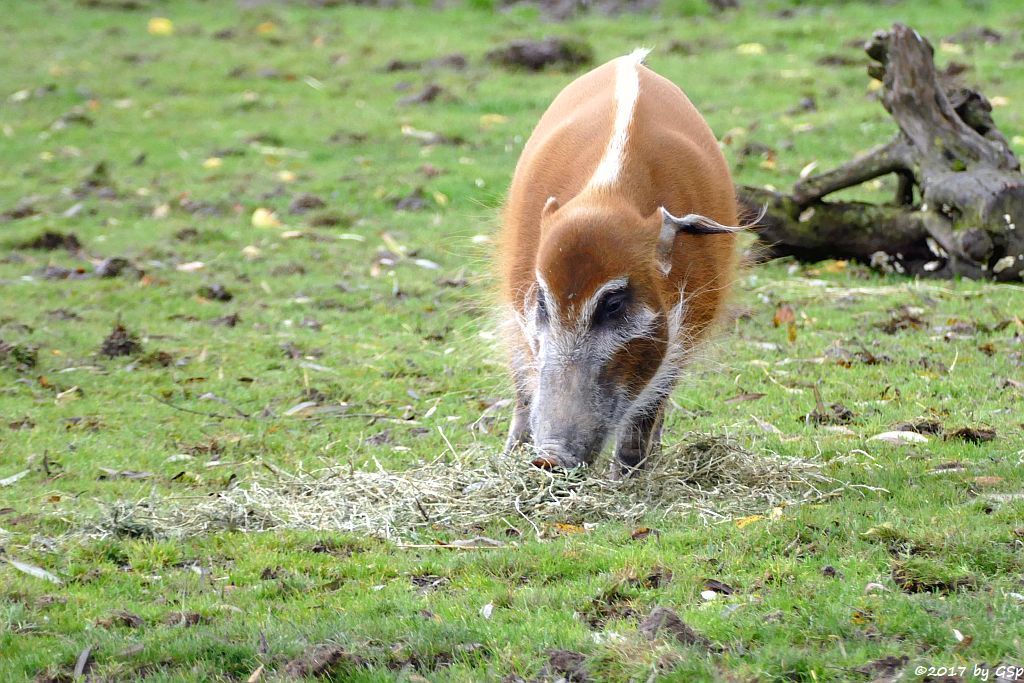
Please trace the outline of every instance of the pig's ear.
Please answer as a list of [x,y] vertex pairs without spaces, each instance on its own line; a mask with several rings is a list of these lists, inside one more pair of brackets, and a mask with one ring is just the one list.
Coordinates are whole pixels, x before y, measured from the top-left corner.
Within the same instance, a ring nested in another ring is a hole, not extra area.
[[665,276],[671,271],[672,263],[672,254],[676,237],[680,233],[696,235],[733,234],[741,232],[744,228],[725,226],[708,217],[697,214],[689,214],[680,218],[674,216],[665,208],[661,206],[662,222],[657,249],[657,258],[659,267]]
[[557,198],[551,195],[546,201],[542,209],[541,220],[544,221],[548,219],[559,210],[560,204]]

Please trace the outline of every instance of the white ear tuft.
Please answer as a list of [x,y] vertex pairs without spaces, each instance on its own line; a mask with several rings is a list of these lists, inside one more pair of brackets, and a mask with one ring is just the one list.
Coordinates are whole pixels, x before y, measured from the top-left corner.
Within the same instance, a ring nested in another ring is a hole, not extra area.
[[672,254],[676,235],[680,233],[696,235],[733,234],[742,232],[744,228],[725,226],[710,218],[699,214],[688,214],[680,218],[672,215],[664,206],[660,208],[663,217],[657,250],[658,265],[665,276],[671,271],[672,263]]

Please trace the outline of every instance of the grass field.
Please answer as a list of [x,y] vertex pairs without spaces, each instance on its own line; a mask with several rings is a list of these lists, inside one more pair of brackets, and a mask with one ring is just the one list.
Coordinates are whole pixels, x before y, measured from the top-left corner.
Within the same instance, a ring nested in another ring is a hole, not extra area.
[[[822,681],[995,680],[996,664],[1024,664],[1024,298],[1022,288],[970,282],[910,282],[845,263],[774,263],[741,273],[731,321],[676,393],[665,430],[669,444],[692,432],[733,438],[755,453],[807,458],[852,487],[831,500],[711,523],[689,516],[586,525],[577,519],[422,531],[413,547],[364,535],[297,530],[174,536],[153,528],[99,538],[87,530],[119,504],[155,499],[198,500],[283,473],[336,465],[399,469],[455,451],[498,452],[510,411],[493,403],[509,396],[495,322],[489,259],[497,212],[523,139],[572,72],[511,72],[486,63],[484,53],[514,38],[559,35],[586,39],[600,62],[642,45],[654,46],[650,66],[684,87],[718,134],[739,182],[788,188],[808,163],[827,168],[891,136],[892,124],[872,94],[856,42],[896,21],[909,22],[937,45],[937,62],[966,64],[964,78],[996,101],[995,121],[1024,155],[1024,8],[1012,2],[760,3],[714,18],[698,2],[669,2],[660,13],[544,22],[535,9],[317,7],[318,3],[138,2],[142,10],[123,10],[124,2],[5,2],[0,84],[0,548],[0,680],[70,681],[80,659],[92,680],[268,680],[318,672],[338,680],[624,680]],[[641,636],[637,624],[656,606],[670,608],[711,644]],[[428,60],[455,52],[466,56],[466,68],[385,69],[390,60]],[[926,443],[893,444],[869,438],[911,421],[928,433]],[[479,536],[502,539],[500,548],[464,551],[430,544]],[[36,243],[46,230],[76,235],[81,250]],[[429,104],[399,104],[430,82],[444,90]],[[816,408],[817,389],[831,425],[803,419]],[[876,201],[893,191],[886,181],[860,191]],[[642,541],[632,536],[642,525],[658,529]],[[127,335],[103,343],[119,323]]]

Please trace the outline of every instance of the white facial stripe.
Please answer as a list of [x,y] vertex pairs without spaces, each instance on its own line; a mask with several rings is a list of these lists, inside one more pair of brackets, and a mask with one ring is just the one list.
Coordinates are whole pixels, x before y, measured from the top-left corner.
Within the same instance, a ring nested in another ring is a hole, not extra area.
[[587,186],[593,187],[613,184],[617,179],[623,163],[628,137],[628,133],[639,94],[639,77],[638,66],[643,63],[650,50],[638,48],[629,55],[616,59],[615,88],[616,111],[612,135],[605,153]]
[[580,313],[578,320],[578,328],[585,329],[589,324],[598,304],[604,295],[610,292],[623,289],[628,285],[628,278],[624,276],[618,278],[614,278],[606,282],[597,289],[585,303]]
[[523,328],[542,363],[549,362],[563,363],[579,357],[588,358],[600,363],[606,362],[625,345],[635,339],[652,335],[658,318],[658,313],[644,306],[632,311],[622,324],[613,329],[597,331],[591,329],[592,318],[602,297],[610,292],[622,289],[628,285],[628,278],[624,276],[611,279],[600,286],[585,303],[573,326],[566,328],[557,314],[557,303],[551,295],[549,286],[537,272],[538,287],[544,292],[549,309],[547,329],[543,332],[536,326],[536,315],[529,316]]

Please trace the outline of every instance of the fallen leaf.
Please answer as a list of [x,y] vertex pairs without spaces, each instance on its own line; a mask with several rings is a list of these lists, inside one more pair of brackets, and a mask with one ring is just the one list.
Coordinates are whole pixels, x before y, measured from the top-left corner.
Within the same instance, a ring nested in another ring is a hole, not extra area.
[[266,208],[256,208],[251,217],[251,223],[253,227],[260,228],[276,228],[282,225],[275,212]]
[[763,44],[755,42],[743,43],[736,47],[736,53],[744,55],[763,55],[766,53],[766,49]]
[[40,567],[11,558],[6,558],[7,562],[16,569],[28,575],[60,585],[64,584],[62,580],[54,574]]
[[73,670],[72,676],[74,680],[83,680],[91,667],[93,659],[92,654],[95,646],[89,645],[82,650],[77,658],[75,666]]
[[30,470],[27,469],[10,476],[0,480],[0,487],[6,487],[10,486],[14,484],[29,474]]
[[779,327],[785,324],[794,323],[796,319],[795,312],[793,308],[787,304],[781,304],[776,310],[773,317],[773,327]]
[[779,435],[784,434],[781,430],[772,424],[757,417],[758,416],[751,415],[751,419],[754,421],[755,425],[763,431],[770,434]]
[[758,393],[742,393],[727,399],[724,402],[728,404],[759,400],[767,395],[763,393]]
[[736,592],[734,588],[727,584],[716,579],[705,579],[703,586],[706,591],[712,591],[726,596],[734,594]]
[[765,519],[765,516],[756,514],[737,519],[735,522],[736,526],[741,529],[755,522]]
[[479,120],[481,125],[486,128],[492,126],[506,123],[509,119],[505,116],[500,114],[490,113],[481,115]]
[[917,432],[909,431],[887,431],[868,438],[869,441],[881,441],[895,445],[926,443],[928,442],[928,437]]
[[843,425],[827,425],[822,427],[822,431],[828,432],[836,435],[850,437],[855,437],[858,435],[853,430]]
[[632,532],[630,538],[635,541],[642,541],[647,539],[652,535],[657,538],[662,533],[658,530],[647,527],[639,527]]
[[163,17],[152,17],[147,24],[147,30],[149,34],[157,36],[168,36],[174,34],[174,27],[173,23],[170,19]]

